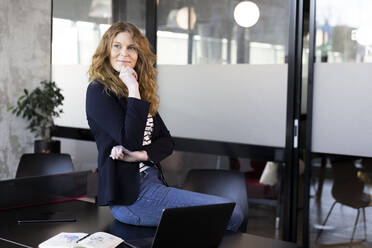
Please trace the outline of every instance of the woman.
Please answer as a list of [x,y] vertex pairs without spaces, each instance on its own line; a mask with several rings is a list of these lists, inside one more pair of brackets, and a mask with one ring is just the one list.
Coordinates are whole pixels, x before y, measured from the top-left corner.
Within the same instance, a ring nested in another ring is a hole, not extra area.
[[[98,205],[110,205],[111,212],[116,219],[125,223],[146,226],[155,226],[159,223],[162,211],[166,208],[232,202],[224,198],[177,189],[167,186],[162,174],[159,162],[171,154],[175,146],[169,132],[157,111],[159,103],[157,95],[156,72],[154,65],[157,57],[151,52],[149,42],[134,25],[129,23],[120,22],[112,25],[104,35],[93,57],[89,72],[91,82],[88,87],[86,101],[86,112],[89,125],[95,137],[98,150],[98,172],[99,176],[98,199]],[[240,209],[236,207],[227,229],[235,230],[240,226],[243,216]]]

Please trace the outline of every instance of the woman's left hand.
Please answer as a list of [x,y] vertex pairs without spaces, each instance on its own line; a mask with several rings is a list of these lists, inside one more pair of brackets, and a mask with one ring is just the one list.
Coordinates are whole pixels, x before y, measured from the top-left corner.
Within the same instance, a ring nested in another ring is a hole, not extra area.
[[127,162],[135,162],[146,161],[148,160],[148,156],[146,151],[145,150],[139,151],[131,151],[119,145],[112,148],[110,157],[113,159],[115,159]]

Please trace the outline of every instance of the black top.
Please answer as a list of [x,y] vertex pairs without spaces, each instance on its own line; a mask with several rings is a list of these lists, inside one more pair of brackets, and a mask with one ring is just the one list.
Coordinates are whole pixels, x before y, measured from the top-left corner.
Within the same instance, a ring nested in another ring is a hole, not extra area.
[[112,160],[109,156],[113,147],[117,145],[121,145],[132,151],[146,150],[149,158],[146,164],[151,166],[158,163],[172,153],[174,147],[174,143],[167,128],[158,113],[153,117],[154,121],[154,128],[150,145],[142,146],[144,133],[150,106],[149,102],[129,97],[130,98],[117,97],[113,92],[106,90],[103,84],[97,81],[89,83],[86,98],[86,111],[88,123],[96,141],[98,152],[98,172],[99,176],[98,191],[98,205],[120,204],[127,205],[132,204],[137,198],[139,191],[139,162],[130,163],[117,160]]

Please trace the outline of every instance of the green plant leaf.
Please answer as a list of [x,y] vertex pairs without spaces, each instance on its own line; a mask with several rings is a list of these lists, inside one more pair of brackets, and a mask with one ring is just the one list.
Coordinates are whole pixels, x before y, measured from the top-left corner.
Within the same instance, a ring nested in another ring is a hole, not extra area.
[[20,96],[17,100],[16,106],[11,106],[7,109],[17,116],[20,116],[25,119],[29,121],[28,128],[38,136],[48,135],[48,132],[44,131],[55,124],[53,122],[53,117],[57,117],[64,111],[60,108],[63,104],[64,97],[61,93],[61,89],[58,87],[54,81],[44,80],[40,82],[40,85],[30,92],[26,89],[23,90],[24,94]]

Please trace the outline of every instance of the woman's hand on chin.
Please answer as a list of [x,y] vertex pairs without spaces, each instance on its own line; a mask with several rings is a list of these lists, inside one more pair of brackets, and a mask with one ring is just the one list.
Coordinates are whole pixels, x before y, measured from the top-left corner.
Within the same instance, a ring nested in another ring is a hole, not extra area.
[[127,87],[129,91],[133,90],[138,89],[138,77],[136,71],[130,67],[126,66],[123,66],[120,71],[119,76],[119,77],[122,81]]

